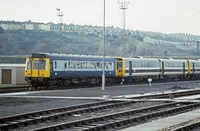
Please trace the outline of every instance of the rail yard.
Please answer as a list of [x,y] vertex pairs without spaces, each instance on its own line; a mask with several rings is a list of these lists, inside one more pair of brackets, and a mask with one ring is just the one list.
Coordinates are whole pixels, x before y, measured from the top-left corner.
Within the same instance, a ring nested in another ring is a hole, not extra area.
[[[68,54],[42,53],[32,53],[27,57],[25,65],[2,65],[0,70],[2,72],[2,83],[27,83],[22,85],[0,88],[0,129],[5,131],[10,130],[14,131],[17,130],[27,131],[25,130],[40,131],[47,130],[52,131],[59,130],[80,131],[119,130],[123,131],[142,130],[148,130],[157,131],[199,129],[199,119],[198,114],[200,106],[200,65],[200,59],[184,59],[162,58],[149,58],[137,57],[133,58],[113,57],[105,57],[105,77],[106,87],[103,91],[101,87],[102,82],[101,79],[103,65],[101,56],[80,55]],[[21,82],[22,74],[25,79]]]
[[41,1],[33,0],[26,1],[22,0],[15,1],[1,0],[0,5],[0,14],[1,18],[0,23],[0,131],[200,131],[200,31],[198,27],[200,22],[199,7],[200,2],[196,0],[173,1],[167,0],[163,1],[155,0],[151,1],[145,0],[141,1],[127,0],[87,0],[83,1],[79,0],[70,1],[62,0]]

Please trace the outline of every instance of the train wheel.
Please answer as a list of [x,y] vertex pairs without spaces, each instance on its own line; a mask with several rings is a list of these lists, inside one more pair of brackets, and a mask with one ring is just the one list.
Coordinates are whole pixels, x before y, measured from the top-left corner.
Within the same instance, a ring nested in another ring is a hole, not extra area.
[[33,89],[38,89],[38,85],[36,84],[31,85],[35,88]]

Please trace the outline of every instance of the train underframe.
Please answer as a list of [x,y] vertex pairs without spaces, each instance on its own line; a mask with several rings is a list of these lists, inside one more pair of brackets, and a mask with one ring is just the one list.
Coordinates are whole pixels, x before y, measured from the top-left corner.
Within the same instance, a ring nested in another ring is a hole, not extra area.
[[[95,85],[101,85],[102,83],[102,77],[88,77],[80,78],[82,77],[72,78],[52,78],[54,79],[46,78],[34,78],[28,77],[30,78],[25,78],[25,79],[28,83],[34,87],[41,87],[60,86],[65,86],[67,87],[71,85],[88,85],[86,86]],[[169,75],[143,76],[137,76],[119,77],[106,77],[105,80],[106,85],[121,84],[127,84],[144,83],[148,83],[148,78],[152,78],[152,82],[167,81],[171,81],[190,80],[195,80],[200,79],[200,74],[197,75],[189,75],[191,76],[185,75]]]
[[[101,85],[102,83],[102,77],[86,77],[84,78],[78,77],[76,78],[52,78],[54,79],[46,78],[25,78],[25,79],[27,82],[28,83],[34,87],[42,87],[59,86],[66,86],[66,87],[70,85]],[[107,77],[105,78],[106,82],[105,81],[106,85],[111,85],[109,84],[117,83],[116,79],[113,77]],[[119,79],[118,81],[120,81]]]

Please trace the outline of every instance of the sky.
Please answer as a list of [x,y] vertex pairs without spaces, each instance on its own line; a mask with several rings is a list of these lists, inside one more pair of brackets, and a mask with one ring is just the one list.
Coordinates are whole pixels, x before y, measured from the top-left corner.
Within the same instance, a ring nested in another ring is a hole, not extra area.
[[[126,29],[138,30],[145,31],[150,31],[166,33],[187,33],[191,34],[200,35],[200,0],[129,0],[128,8],[126,11]],[[45,22],[43,23],[51,22],[58,23],[59,21],[57,14],[56,8],[60,8],[63,12],[63,22],[67,24],[93,25],[103,26],[103,0],[0,0],[0,19],[3,20],[28,21],[29,20],[37,22]],[[118,0],[106,0],[106,26],[123,27],[123,12],[119,8]]]

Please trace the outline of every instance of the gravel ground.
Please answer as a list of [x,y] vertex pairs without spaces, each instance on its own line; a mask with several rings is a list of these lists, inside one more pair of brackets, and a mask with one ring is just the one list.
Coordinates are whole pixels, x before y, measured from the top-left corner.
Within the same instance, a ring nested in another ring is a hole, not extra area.
[[[165,84],[159,83],[153,83],[151,87],[147,84],[139,85],[134,85],[115,87],[106,87],[105,91],[101,91],[101,87],[93,88],[74,89],[62,90],[42,91],[35,93],[25,94],[21,96],[55,96],[76,97],[101,97],[104,95],[116,96],[121,95],[128,95],[141,93],[156,92],[171,90],[177,90],[193,88],[198,88],[200,87],[198,82],[189,82],[169,83],[163,83]],[[88,103],[93,101],[95,100],[81,100],[61,99],[48,99],[40,98],[42,99],[34,98],[20,98],[5,97],[1,96],[0,99],[0,117],[9,115],[13,115],[18,113],[22,113],[39,110],[44,109],[60,107],[66,106],[70,106],[83,103]]]
[[0,98],[0,117],[17,114],[20,113],[24,113],[33,111],[46,109],[51,108],[55,108],[59,107],[75,105],[85,103],[95,102],[91,100],[70,100],[64,99],[66,100],[50,99],[37,99],[19,98]]

